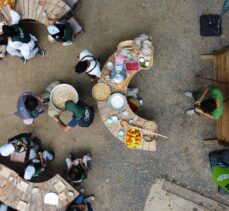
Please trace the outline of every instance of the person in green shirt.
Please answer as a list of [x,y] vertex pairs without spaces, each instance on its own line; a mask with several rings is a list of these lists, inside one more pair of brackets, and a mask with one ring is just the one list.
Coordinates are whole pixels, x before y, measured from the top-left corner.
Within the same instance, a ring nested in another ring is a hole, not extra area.
[[222,93],[220,89],[215,86],[210,86],[206,88],[203,93],[199,92],[186,91],[185,94],[186,96],[191,97],[195,100],[194,106],[195,107],[185,112],[189,115],[193,115],[196,113],[201,114],[209,118],[210,119],[216,119],[214,120],[220,119],[221,115],[222,116],[224,108],[223,102],[224,98]]
[[229,149],[222,149],[224,150],[219,150],[209,153],[209,159],[211,166],[211,176],[213,181],[218,187],[218,191],[223,194],[229,194]]
[[66,132],[75,127],[78,125],[81,127],[88,127],[93,123],[94,115],[94,109],[92,108],[82,101],[81,100],[76,103],[70,100],[65,102],[65,110],[71,112],[72,114],[72,118],[70,122],[66,125],[60,118],[61,113],[55,116],[55,119],[61,128]]

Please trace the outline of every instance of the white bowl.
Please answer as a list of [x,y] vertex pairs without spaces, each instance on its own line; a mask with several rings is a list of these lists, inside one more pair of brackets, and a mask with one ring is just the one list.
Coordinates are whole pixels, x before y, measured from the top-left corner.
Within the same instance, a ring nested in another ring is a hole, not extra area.
[[111,95],[108,100],[108,104],[111,109],[117,111],[121,111],[125,110],[127,104],[127,100],[125,96],[123,94],[119,93],[115,93]]

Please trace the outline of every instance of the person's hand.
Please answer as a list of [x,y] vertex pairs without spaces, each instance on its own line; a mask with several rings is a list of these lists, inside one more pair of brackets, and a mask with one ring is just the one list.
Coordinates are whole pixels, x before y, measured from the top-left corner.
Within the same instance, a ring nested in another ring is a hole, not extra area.
[[197,100],[195,103],[195,105],[200,105],[201,104],[201,100]]
[[195,111],[198,113],[203,114],[204,113],[201,109],[197,108],[195,108]]
[[59,114],[54,116],[54,120],[58,122],[59,120]]

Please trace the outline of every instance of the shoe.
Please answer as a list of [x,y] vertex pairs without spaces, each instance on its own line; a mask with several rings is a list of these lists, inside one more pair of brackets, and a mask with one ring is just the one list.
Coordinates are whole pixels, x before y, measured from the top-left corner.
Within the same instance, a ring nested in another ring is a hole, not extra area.
[[27,60],[23,57],[20,57],[20,59],[21,59],[23,64],[26,64]]
[[43,58],[45,55],[45,51],[44,53],[43,47],[42,49],[39,45],[38,47],[38,54],[42,56]]
[[195,110],[193,109],[189,109],[191,110],[187,110],[186,113],[188,115],[194,115],[195,114]]
[[67,41],[62,44],[64,46],[68,46],[72,45],[73,42],[71,41]]
[[193,92],[189,91],[186,91],[185,94],[185,96],[193,98]]
[[90,197],[86,197],[84,200],[85,205],[86,203],[90,203],[90,204],[95,200],[95,196],[88,196]]

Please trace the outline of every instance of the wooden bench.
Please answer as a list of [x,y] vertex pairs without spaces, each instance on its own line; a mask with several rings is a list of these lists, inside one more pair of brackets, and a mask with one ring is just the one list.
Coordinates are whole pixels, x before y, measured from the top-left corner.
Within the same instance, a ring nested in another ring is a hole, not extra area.
[[[15,3],[14,8],[21,16],[22,21],[23,20],[32,21],[36,21],[44,24],[47,26],[49,23],[48,18],[51,19],[60,20],[66,17],[67,17],[67,20],[71,25],[74,31],[75,37],[83,32],[82,28],[73,16],[74,16],[80,5],[80,1],[78,0],[17,0]],[[0,6],[0,14],[4,16],[6,24],[11,25],[11,19],[8,8],[6,6],[2,6],[1,8]]]
[[210,81],[216,82],[217,86],[222,90],[224,97],[224,112],[222,116],[218,121],[217,119],[217,138],[212,140],[205,140],[206,145],[207,144],[214,143],[222,143],[224,142],[229,144],[229,129],[228,131],[229,125],[229,46],[226,46],[226,47],[218,51],[212,51],[214,52],[210,55],[202,55],[201,58],[204,59],[212,60],[215,64],[216,78],[216,80],[212,80]]
[[[9,206],[17,210],[30,211],[46,210],[51,211],[57,210],[65,207],[76,198],[80,194],[70,185],[58,174],[49,180],[45,182],[39,183],[34,183],[27,181],[23,180],[17,173],[3,165],[0,165],[0,201]],[[58,205],[50,205],[44,203],[44,198],[46,194],[51,192],[57,194],[59,198],[59,201]]]

